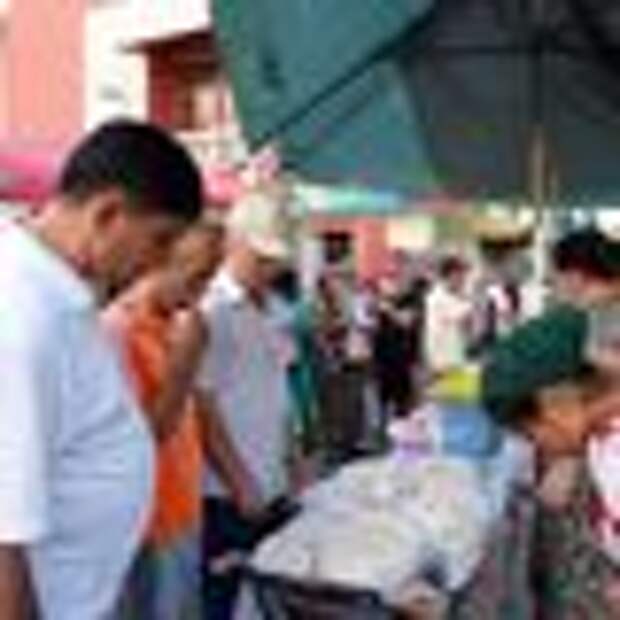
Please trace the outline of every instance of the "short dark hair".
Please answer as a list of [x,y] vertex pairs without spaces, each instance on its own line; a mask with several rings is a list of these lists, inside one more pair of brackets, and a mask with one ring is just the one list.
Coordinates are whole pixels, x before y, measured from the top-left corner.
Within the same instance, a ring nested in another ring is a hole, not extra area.
[[290,301],[294,301],[300,296],[300,285],[297,272],[293,269],[285,269],[275,279],[273,283],[273,290],[284,298]]
[[608,280],[615,276],[607,258],[607,241],[604,235],[594,228],[589,227],[569,232],[556,242],[552,250],[552,260],[555,270],[560,273],[575,272],[594,279],[603,280]]
[[186,149],[163,130],[151,124],[127,120],[116,120],[103,125],[85,138],[70,155],[60,174],[57,190],[59,194],[78,204],[107,189],[118,188],[127,194],[136,210],[156,212],[185,221],[191,222],[200,216],[202,209],[202,191],[200,173]]
[[465,273],[468,269],[468,265],[466,261],[457,256],[453,255],[454,256],[447,256],[442,259],[439,266],[439,272],[442,278],[447,278],[457,274]]

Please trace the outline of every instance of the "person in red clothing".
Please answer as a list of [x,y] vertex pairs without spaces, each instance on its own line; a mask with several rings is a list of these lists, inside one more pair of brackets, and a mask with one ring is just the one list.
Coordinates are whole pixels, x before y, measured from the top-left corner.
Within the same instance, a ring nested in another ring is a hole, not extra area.
[[192,381],[206,338],[201,321],[191,308],[218,264],[221,255],[223,234],[220,227],[210,222],[203,222],[187,234],[178,245],[168,266],[146,278],[107,312],[106,321],[120,337],[128,370],[157,444],[157,473],[153,511],[144,546],[136,564],[122,605],[121,616],[125,618],[180,619],[201,618],[200,576],[201,482],[206,448],[203,444],[199,406],[192,394]]

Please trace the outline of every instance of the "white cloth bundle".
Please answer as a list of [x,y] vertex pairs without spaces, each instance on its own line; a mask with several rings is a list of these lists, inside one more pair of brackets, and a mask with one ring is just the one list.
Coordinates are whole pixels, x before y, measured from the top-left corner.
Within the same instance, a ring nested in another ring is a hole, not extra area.
[[265,542],[254,556],[254,567],[261,571],[288,576],[307,581],[330,582],[376,590],[390,600],[414,580],[423,578],[430,573],[441,576],[445,589],[456,590],[464,586],[478,567],[497,519],[497,505],[489,496],[488,481],[479,467],[465,459],[443,456],[430,456],[413,462],[389,458],[364,461],[343,469],[336,477],[321,484],[307,494],[303,513],[286,528]]

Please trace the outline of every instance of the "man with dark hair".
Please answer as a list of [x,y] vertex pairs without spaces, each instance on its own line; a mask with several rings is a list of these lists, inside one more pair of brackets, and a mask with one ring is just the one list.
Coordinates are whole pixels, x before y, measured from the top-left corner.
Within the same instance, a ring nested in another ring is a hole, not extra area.
[[[122,287],[136,273],[140,273],[152,262],[162,259],[179,230],[199,217],[202,204],[200,176],[189,156],[182,147],[173,141],[162,131],[152,126],[123,121],[103,126],[80,145],[69,159],[61,174],[58,186],[58,200],[46,210],[50,220],[61,223],[68,219],[74,228],[81,224],[90,225],[92,230],[85,231],[90,254],[105,256],[103,261],[92,255],[89,261],[97,265],[81,265],[82,269],[108,270],[112,273],[85,274],[98,281],[94,283],[107,289],[103,294],[109,294],[111,288]],[[113,235],[103,235],[98,227],[101,222],[91,220],[96,216],[103,219],[119,214],[118,222],[113,217],[103,225],[110,224]]]
[[[213,423],[223,426],[218,436],[230,436],[231,444],[228,454],[218,454],[219,462],[208,474],[205,486],[206,526],[204,534],[205,584],[205,616],[210,620],[229,620],[235,616],[235,605],[241,580],[236,567],[226,566],[231,556],[241,550],[248,551],[289,512],[290,477],[289,460],[291,454],[289,443],[290,406],[286,368],[288,353],[280,345],[282,341],[273,320],[271,295],[273,281],[292,259],[294,222],[287,213],[286,203],[268,192],[258,191],[247,195],[235,205],[228,221],[228,250],[222,266],[208,288],[201,302],[201,314],[209,336],[209,348],[205,350],[197,381],[198,395]],[[233,465],[225,472],[220,465],[225,462]],[[209,447],[216,443],[211,435]]]
[[605,238],[597,229],[590,227],[571,230],[557,240],[552,249],[552,256],[554,267],[560,271],[565,271],[578,268],[584,271],[589,271],[593,270],[593,262],[599,247]]
[[587,306],[602,299],[608,291],[610,280],[614,278],[614,268],[610,261],[612,245],[603,234],[593,228],[584,228],[572,231],[560,238],[553,247],[551,252],[554,271],[554,288],[555,296],[559,301],[574,304]]
[[457,256],[445,256],[440,262],[439,269],[439,274],[445,281],[458,279],[458,283],[455,284],[456,287],[460,287],[462,278],[468,273],[469,267],[467,263]]
[[153,457],[149,434],[127,386],[115,351],[98,320],[98,309],[120,290],[165,258],[176,237],[201,213],[200,175],[183,149],[161,130],[145,124],[124,121],[107,124],[86,138],[67,161],[56,193],[38,218],[19,224],[6,220],[0,226],[0,372],[3,382],[0,392],[0,603],[2,620],[30,620],[35,614],[47,620],[102,620],[110,617],[125,575],[141,538],[151,494]]
[[589,313],[590,333],[588,348],[590,356],[596,360],[597,364],[616,374],[620,371],[620,308],[618,304],[620,300],[620,242],[616,239],[609,237],[595,228],[585,228],[570,232],[559,240],[552,249],[552,260],[555,271],[554,276],[555,301],[585,310]]

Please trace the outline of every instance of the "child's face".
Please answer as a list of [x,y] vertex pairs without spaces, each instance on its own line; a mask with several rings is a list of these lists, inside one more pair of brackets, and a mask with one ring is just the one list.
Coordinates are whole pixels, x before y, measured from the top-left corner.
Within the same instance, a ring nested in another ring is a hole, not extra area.
[[583,452],[588,438],[597,427],[614,415],[620,414],[620,393],[617,387],[606,386],[602,384],[588,388],[574,384],[566,384],[545,390],[539,395],[538,404],[540,411],[539,415],[527,424],[526,432],[541,452],[551,456],[578,455]]

